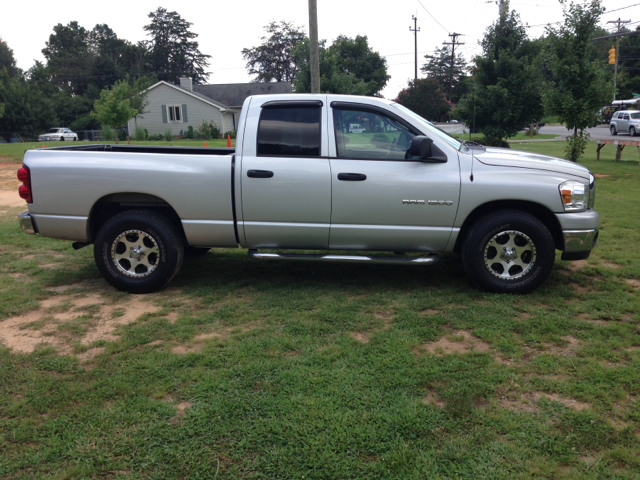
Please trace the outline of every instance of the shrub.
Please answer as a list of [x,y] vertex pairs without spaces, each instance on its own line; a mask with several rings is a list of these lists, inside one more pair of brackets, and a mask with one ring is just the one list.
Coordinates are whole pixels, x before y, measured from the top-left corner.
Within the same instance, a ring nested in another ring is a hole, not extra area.
[[121,141],[127,140],[128,139],[128,135],[127,131],[123,129],[118,129],[120,130],[117,130],[118,139]]
[[106,125],[102,125],[102,139],[105,141],[111,141],[115,140],[115,136],[114,129],[110,126]]
[[140,127],[135,127],[134,133],[134,137],[136,141],[144,141],[148,136],[147,130]]
[[196,134],[198,139],[207,140],[211,139],[211,129],[209,123],[207,123],[204,119],[199,126]]
[[166,137],[162,134],[152,134],[147,136],[147,139],[151,141],[157,141],[162,140]]
[[183,135],[185,139],[194,139],[195,137],[195,135],[194,130],[192,126],[188,126],[187,130],[185,131]]
[[231,130],[233,131],[228,131],[224,133],[223,138],[227,139],[229,135],[232,139],[236,139],[237,134],[237,130]]
[[171,128],[167,128],[164,132],[164,139],[169,142],[173,140],[173,132]]
[[510,148],[509,143],[501,138],[484,136],[480,138],[479,137],[478,142],[485,146],[493,146],[506,148]]
[[217,138],[221,138],[221,133],[219,125],[217,122],[214,122],[210,124],[211,133],[211,137],[215,139]]
[[379,147],[383,147],[383,146],[387,149],[386,144],[390,143],[390,141],[388,137],[384,134],[380,133],[376,133],[371,137],[370,142],[372,144]]

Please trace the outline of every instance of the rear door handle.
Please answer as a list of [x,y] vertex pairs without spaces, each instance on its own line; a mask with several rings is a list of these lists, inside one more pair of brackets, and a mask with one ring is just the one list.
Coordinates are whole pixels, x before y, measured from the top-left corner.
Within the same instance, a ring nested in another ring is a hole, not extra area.
[[339,179],[337,180],[350,181],[363,181],[367,178],[365,174],[355,173],[339,173],[337,177]]
[[247,175],[248,177],[255,178],[270,178],[274,176],[274,174],[272,171],[262,170],[248,170]]

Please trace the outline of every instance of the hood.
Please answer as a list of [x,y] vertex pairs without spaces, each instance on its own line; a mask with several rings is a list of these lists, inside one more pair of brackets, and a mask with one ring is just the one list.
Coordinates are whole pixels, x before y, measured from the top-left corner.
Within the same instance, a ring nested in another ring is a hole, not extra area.
[[560,173],[573,175],[589,179],[589,170],[585,167],[579,164],[573,162],[550,156],[504,148],[492,147],[486,147],[485,151],[479,150],[474,150],[473,154],[476,159],[482,163],[487,165],[512,167],[543,170]]

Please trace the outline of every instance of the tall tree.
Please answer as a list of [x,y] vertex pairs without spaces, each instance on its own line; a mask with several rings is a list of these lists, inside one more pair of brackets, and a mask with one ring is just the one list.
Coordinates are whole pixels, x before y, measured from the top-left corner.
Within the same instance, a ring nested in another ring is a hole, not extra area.
[[[102,90],[99,98],[95,101],[94,106],[95,111],[91,114],[102,124],[115,128],[122,126],[131,118],[135,116],[138,112],[130,106],[130,101],[127,97],[131,87],[126,81],[118,81],[111,88]],[[118,143],[117,134],[116,135],[116,143]]]
[[[354,40],[340,35],[329,48],[325,47],[326,41],[320,42],[319,50],[320,64],[320,88],[322,92],[332,93],[376,96],[385,87],[390,77],[387,73],[387,65],[386,60],[368,46],[367,36],[357,36]],[[298,72],[294,81],[295,91],[299,93],[311,92],[310,70],[308,62],[309,56],[309,41],[306,39],[299,43],[295,53],[295,59],[298,66]]]
[[611,95],[605,71],[599,60],[594,61],[590,58],[594,48],[592,40],[600,18],[604,10],[600,0],[590,0],[582,4],[567,3],[563,1],[563,8],[564,23],[557,27],[548,27],[548,38],[549,63],[554,80],[547,84],[546,101],[549,112],[558,116],[568,129],[573,130],[573,136],[569,137],[565,154],[567,159],[577,161],[584,151],[589,136],[585,129],[594,124],[597,112],[607,102]]
[[534,63],[538,51],[529,39],[517,13],[512,12],[502,14],[497,22],[490,26],[481,42],[483,53],[474,59],[475,88],[473,93],[466,94],[457,105],[454,114],[463,119],[468,125],[474,124],[485,136],[484,141],[491,145],[505,145],[501,139],[512,137],[533,121],[539,120],[543,114],[543,106],[540,89],[540,74]]
[[0,70],[6,67],[8,75],[12,78],[20,76],[22,72],[18,67],[14,55],[13,51],[8,45],[5,41],[0,38]]
[[209,55],[202,54],[199,49],[199,44],[195,39],[199,36],[190,30],[192,23],[186,21],[176,12],[168,12],[165,8],[159,7],[156,11],[149,13],[150,23],[143,28],[151,38],[147,43],[149,51],[148,56],[148,63],[149,73],[155,73],[159,80],[164,80],[173,83],[178,83],[180,76],[185,75],[191,77],[194,83],[202,83],[208,78],[209,74],[206,69],[209,65]]
[[294,56],[294,52],[297,44],[306,38],[304,28],[296,27],[293,23],[282,21],[278,23],[273,21],[264,27],[269,36],[261,36],[262,44],[256,47],[242,49],[243,58],[247,61],[247,69],[250,75],[256,75],[255,82],[269,82],[273,81],[284,82],[292,82],[298,70]]
[[[421,67],[421,71],[429,78],[435,79],[444,91],[448,91],[451,68],[451,46],[447,45],[436,49],[433,55],[425,55],[426,63]],[[452,95],[452,100],[455,104],[465,92],[463,88],[458,88],[467,76],[467,63],[463,55],[459,52],[454,59],[452,75],[453,80]]]
[[447,99],[442,85],[434,78],[428,77],[426,78],[413,80],[409,81],[408,87],[401,91],[395,101],[408,108],[424,118],[431,121],[439,121],[450,112],[452,106]]

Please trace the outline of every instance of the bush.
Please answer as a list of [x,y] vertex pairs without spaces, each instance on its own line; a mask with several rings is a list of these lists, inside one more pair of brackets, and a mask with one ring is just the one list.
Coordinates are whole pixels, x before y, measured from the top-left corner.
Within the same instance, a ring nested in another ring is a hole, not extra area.
[[506,148],[511,148],[508,142],[501,138],[484,136],[480,138],[479,137],[478,142],[485,146],[492,146]]
[[388,144],[392,142],[389,139],[385,134],[381,133],[376,133],[371,137],[370,142],[372,144],[378,147],[385,148],[389,148]]
[[134,137],[136,141],[144,141],[148,136],[147,130],[140,127],[135,127],[134,133]]
[[164,134],[152,134],[147,136],[147,140],[154,141],[159,141],[164,139],[165,138]]
[[102,139],[105,141],[111,141],[115,140],[115,136],[114,129],[110,126],[106,125],[102,125]]
[[204,119],[199,126],[196,134],[196,138],[206,140],[208,140],[212,138],[216,139],[221,138],[221,134],[218,122],[208,122]]
[[169,142],[173,140],[173,132],[171,128],[166,128],[164,134],[164,139]]
[[128,139],[128,135],[127,131],[123,129],[118,129],[120,130],[117,130],[118,139],[121,141],[129,140]]
[[194,130],[192,126],[188,126],[187,130],[183,133],[183,135],[185,139],[194,139],[195,137],[195,135]]
[[231,139],[236,139],[237,133],[237,128],[236,130],[224,132],[223,138],[227,139],[229,135]]

